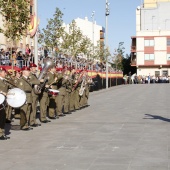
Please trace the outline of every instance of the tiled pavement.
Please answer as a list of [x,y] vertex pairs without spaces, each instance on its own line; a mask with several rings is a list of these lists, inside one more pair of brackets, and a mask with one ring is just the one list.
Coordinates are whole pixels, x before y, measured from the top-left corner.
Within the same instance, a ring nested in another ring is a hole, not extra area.
[[[6,141],[0,141],[0,170],[170,170],[170,88],[170,84],[152,84],[150,85],[131,85],[114,87],[109,89],[91,93],[90,99],[89,101],[90,107],[84,109],[62,118],[58,120],[54,120],[50,123],[44,124],[40,127],[34,128],[34,130],[26,132],[13,130],[10,130],[10,139]],[[16,120],[13,124],[17,124]]]

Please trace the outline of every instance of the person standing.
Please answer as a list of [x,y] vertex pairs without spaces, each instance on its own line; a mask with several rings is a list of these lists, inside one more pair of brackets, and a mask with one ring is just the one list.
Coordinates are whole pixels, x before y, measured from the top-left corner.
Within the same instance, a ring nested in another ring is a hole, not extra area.
[[[56,70],[55,66],[51,68],[47,75],[48,79],[47,86],[48,84],[49,88],[56,90],[57,90],[57,83],[56,83],[57,81]],[[56,115],[56,109],[57,105],[56,100],[56,96],[49,96],[49,107],[48,109],[49,113],[49,117],[50,119],[54,119],[58,118]]]
[[[6,116],[5,107],[2,103],[0,106],[0,140],[6,140],[8,138],[5,134],[5,128]],[[4,68],[0,67],[0,94],[4,94],[2,95],[6,96],[8,90],[8,86],[6,82],[4,80],[6,76],[6,70]]]
[[65,73],[63,72],[62,74],[61,70],[63,69],[60,69],[60,73],[58,73],[57,89],[58,91],[59,89],[59,94],[58,94],[56,99],[57,107],[57,114],[60,118],[61,117],[65,116],[65,114],[63,114],[63,110],[64,100],[66,93],[66,85],[68,78],[68,76],[63,74]]
[[[32,107],[30,117],[30,126],[35,127],[41,126],[41,124],[38,124],[36,120],[36,116],[37,108],[38,103],[39,95],[35,93],[34,88],[33,88],[31,93],[32,97],[32,105],[31,103]],[[37,65],[33,63],[31,63],[30,66],[30,73],[29,77],[30,81],[33,86],[38,85],[40,85],[40,81],[41,82],[45,81],[42,79],[43,80],[38,80],[37,75],[36,77]]]
[[73,88],[74,87],[76,83],[75,82],[75,68],[74,67],[70,68],[72,69],[71,72],[71,76],[70,74],[72,87],[71,93],[70,96],[70,110],[71,112],[75,110],[75,90]]
[[[18,70],[16,70],[15,74],[14,83],[17,87],[18,82],[22,75],[22,73],[20,69]],[[15,112],[14,117],[16,119],[20,119],[20,108],[15,108]]]
[[71,114],[70,107],[70,101],[72,89],[72,77],[71,79],[72,76],[69,70],[67,70],[66,73],[68,77],[68,79],[66,83],[66,91],[64,99],[64,114]]
[[20,122],[21,130],[23,130],[27,131],[32,129],[34,129],[29,127],[29,120],[31,111],[32,95],[31,96],[32,90],[32,85],[29,79],[30,72],[30,68],[24,66],[22,69],[22,73],[23,73],[21,78],[19,79],[18,84],[17,86],[26,93],[26,101],[24,105],[22,107],[21,105],[20,112]]

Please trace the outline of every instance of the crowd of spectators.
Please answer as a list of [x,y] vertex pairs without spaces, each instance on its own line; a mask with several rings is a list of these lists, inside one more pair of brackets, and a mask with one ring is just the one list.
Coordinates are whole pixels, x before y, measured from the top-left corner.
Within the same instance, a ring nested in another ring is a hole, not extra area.
[[147,75],[141,75],[137,76],[135,73],[134,75],[130,76],[132,75],[124,75],[123,80],[124,78],[124,84],[148,84],[163,83],[170,83],[170,76],[165,75],[159,76],[152,75],[152,77],[150,74],[146,76]]
[[[48,55],[48,52],[44,50],[44,55],[40,54],[38,56],[38,61],[39,67],[43,67],[44,61],[44,59],[48,57],[52,57],[54,59],[54,63],[55,61],[57,67],[62,67],[66,66],[70,67],[73,66],[78,69],[81,69],[86,68],[86,69],[95,71],[100,72],[105,72],[106,70],[106,63],[91,59],[87,59],[80,57],[73,57],[65,55],[58,55],[54,57],[54,55],[52,56]],[[29,47],[27,44],[25,52],[15,50],[11,50],[5,51],[4,49],[0,49],[0,65],[11,65],[16,66],[21,68],[24,66],[29,66],[30,63],[34,62],[34,58],[30,48]],[[114,72],[119,70],[116,70],[110,66],[109,65],[108,70],[110,72]],[[12,56],[11,54],[12,52]]]
[[29,45],[27,45],[26,48],[26,50],[24,54],[22,51],[18,51],[13,49],[12,50],[10,49],[5,51],[4,49],[0,49],[0,65],[11,65],[16,66],[22,68],[23,65],[27,66],[31,62],[33,62],[33,56],[29,47]]

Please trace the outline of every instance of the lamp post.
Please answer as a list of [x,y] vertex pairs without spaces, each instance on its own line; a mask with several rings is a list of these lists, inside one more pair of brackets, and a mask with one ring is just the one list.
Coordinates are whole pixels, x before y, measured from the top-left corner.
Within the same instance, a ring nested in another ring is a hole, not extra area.
[[[34,62],[37,66],[38,64],[38,36],[37,31],[34,37]],[[38,17],[38,4],[37,0],[34,0],[34,10],[37,17]]]
[[165,31],[166,29],[167,21],[170,21],[170,19],[165,19]]
[[152,32],[153,30],[153,20],[155,17],[156,16],[152,16]]
[[[109,0],[106,0],[106,4],[105,19],[105,38],[106,36],[105,41],[105,49],[108,49],[108,34],[107,36],[108,32],[108,27],[107,29],[108,21],[108,16],[110,13],[109,8],[109,4],[111,4],[107,1]],[[108,57],[105,51],[106,63],[106,89],[108,89]]]
[[92,33],[93,47],[93,58],[94,56],[94,19],[95,11],[93,11],[91,16],[92,20]]

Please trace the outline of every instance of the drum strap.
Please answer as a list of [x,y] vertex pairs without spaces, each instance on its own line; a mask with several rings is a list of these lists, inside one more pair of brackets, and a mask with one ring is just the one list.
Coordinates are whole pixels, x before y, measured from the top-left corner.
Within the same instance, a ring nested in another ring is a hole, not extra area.
[[27,79],[23,78],[21,79],[24,80],[26,82],[32,87],[32,85]]

